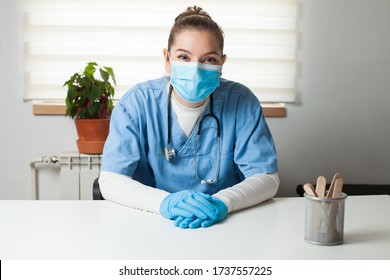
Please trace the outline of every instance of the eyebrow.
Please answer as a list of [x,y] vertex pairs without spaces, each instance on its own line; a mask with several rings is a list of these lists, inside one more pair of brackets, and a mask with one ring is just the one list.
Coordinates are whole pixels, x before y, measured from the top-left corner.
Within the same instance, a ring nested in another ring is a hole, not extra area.
[[[189,51],[184,49],[179,49],[175,50],[175,53],[178,52],[184,52],[189,54],[191,55],[193,54]],[[211,55],[210,54],[220,55],[219,53],[215,51],[211,51],[211,52],[206,53],[201,56]]]
[[189,51],[184,49],[178,49],[174,51],[176,52],[174,53],[179,52],[184,52],[189,54],[193,54]]

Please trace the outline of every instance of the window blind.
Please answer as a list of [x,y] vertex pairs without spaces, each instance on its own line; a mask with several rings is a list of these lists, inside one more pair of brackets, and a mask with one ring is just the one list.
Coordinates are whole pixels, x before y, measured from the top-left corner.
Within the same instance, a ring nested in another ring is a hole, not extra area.
[[295,97],[297,28],[297,18],[298,0],[234,0],[214,1],[150,0],[112,0],[108,1],[92,0],[23,0],[24,26],[24,100],[65,100],[66,88],[61,86],[75,72],[83,69],[88,62],[95,61],[101,66],[113,67],[117,80],[115,99],[120,99],[125,92],[137,83],[164,75],[163,48],[166,48],[169,32],[176,16],[189,6],[197,5],[206,10],[222,28],[225,34],[225,47],[224,51],[228,58],[223,68],[223,77],[245,84],[255,93],[262,102],[294,102]]

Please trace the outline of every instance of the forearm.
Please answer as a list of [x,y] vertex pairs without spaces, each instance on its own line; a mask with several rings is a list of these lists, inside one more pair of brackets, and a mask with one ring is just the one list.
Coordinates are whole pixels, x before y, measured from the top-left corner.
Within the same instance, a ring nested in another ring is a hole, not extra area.
[[103,197],[107,200],[136,209],[159,214],[159,208],[162,201],[169,193],[165,191],[147,186],[127,176],[111,172],[102,171],[99,178],[100,189]]
[[280,181],[277,173],[271,173],[269,174],[263,173],[257,174],[247,178],[243,181],[229,188],[224,189],[213,195],[213,196],[218,198],[222,200],[226,205],[228,209],[229,213],[242,209],[256,205],[273,197],[274,197],[278,189]]

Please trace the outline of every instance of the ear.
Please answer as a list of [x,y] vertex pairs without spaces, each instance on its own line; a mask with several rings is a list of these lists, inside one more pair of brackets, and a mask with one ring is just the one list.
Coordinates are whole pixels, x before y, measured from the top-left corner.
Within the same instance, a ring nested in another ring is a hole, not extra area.
[[227,55],[225,53],[223,56],[222,54],[222,58],[221,71],[221,75],[219,76],[222,76],[222,70],[223,66],[227,59]]
[[171,69],[171,66],[169,56],[169,52],[168,50],[164,48],[163,51],[164,60],[165,66],[165,71],[168,73],[170,73]]

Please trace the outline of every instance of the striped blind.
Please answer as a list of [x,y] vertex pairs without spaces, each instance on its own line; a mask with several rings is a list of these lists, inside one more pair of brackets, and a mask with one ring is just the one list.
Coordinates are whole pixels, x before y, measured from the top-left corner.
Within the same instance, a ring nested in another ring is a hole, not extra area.
[[72,74],[84,68],[87,62],[94,61],[101,66],[113,67],[117,80],[116,94],[115,99],[119,99],[128,89],[137,83],[164,75],[163,48],[167,47],[168,36],[175,17],[188,6],[198,5],[210,14],[215,21],[221,25],[225,34],[225,53],[228,58],[223,70],[223,77],[240,82],[248,86],[262,102],[295,102],[297,26],[298,0],[224,0],[219,1],[145,0],[112,0],[108,1],[92,0],[23,0],[24,24],[24,73],[25,79],[24,100],[65,100],[66,88],[61,86]]

